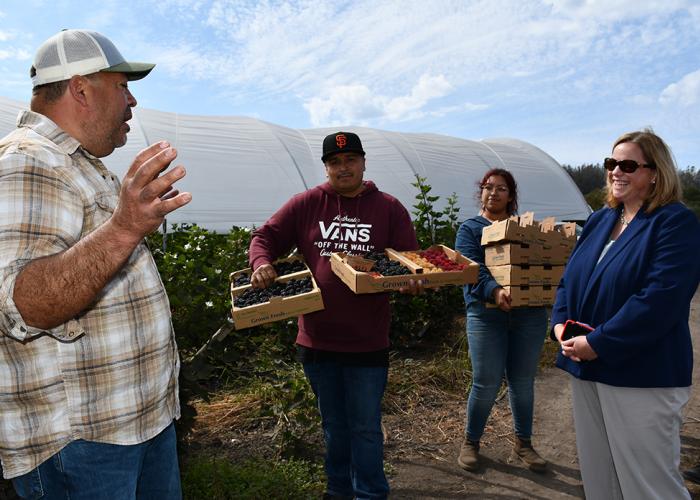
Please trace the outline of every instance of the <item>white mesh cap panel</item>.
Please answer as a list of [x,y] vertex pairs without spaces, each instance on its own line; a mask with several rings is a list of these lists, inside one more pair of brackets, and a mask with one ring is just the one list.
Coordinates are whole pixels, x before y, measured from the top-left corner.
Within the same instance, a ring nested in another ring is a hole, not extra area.
[[46,68],[55,66],[59,66],[61,64],[58,53],[58,47],[55,45],[51,45],[42,52],[37,54],[37,58],[35,62],[35,68],[38,67]]
[[65,55],[65,59],[68,64],[96,58],[103,58],[104,63],[108,63],[107,62],[100,47],[93,36],[83,32],[76,31],[72,32],[64,32],[63,41],[63,47]]
[[[65,30],[48,39],[37,51],[34,66],[36,73],[32,80],[34,86],[65,80],[75,75],[87,75],[109,67],[109,64],[98,44],[91,32],[74,30]],[[53,54],[57,54],[58,62]]]
[[76,75],[86,75],[107,70],[125,73],[130,80],[139,79],[147,75],[154,65],[146,63],[128,63],[115,46],[109,39],[97,32],[85,30],[64,30],[50,38],[39,47],[35,56],[32,79],[33,86],[41,85],[69,79]]

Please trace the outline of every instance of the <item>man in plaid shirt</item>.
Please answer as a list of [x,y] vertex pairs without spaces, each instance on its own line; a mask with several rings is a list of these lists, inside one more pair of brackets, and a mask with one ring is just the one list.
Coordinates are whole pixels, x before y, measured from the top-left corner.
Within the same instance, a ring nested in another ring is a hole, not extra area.
[[166,214],[190,202],[192,195],[175,191],[172,185],[186,174],[182,165],[163,173],[177,155],[167,142],[155,143],[136,156],[121,184],[99,159],[125,144],[135,101],[127,82],[145,77],[154,65],[126,62],[112,42],[99,33],[82,30],[64,30],[45,42],[37,52],[31,71],[33,90],[31,110],[19,113],[17,129],[0,141],[0,456],[5,477],[11,479],[21,498],[121,499],[144,498],[181,498],[173,420],[179,417],[178,384],[179,362],[166,293],[143,237],[157,229]]

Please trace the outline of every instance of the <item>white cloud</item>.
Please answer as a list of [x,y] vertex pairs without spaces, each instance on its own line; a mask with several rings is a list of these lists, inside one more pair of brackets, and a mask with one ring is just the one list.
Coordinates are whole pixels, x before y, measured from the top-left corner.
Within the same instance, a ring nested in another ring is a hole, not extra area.
[[188,80],[195,79],[195,80],[208,79],[212,77],[221,76],[220,68],[226,65],[226,61],[224,56],[218,57],[202,57],[202,54],[195,49],[191,47],[183,45],[183,47],[162,49],[158,48],[149,50],[152,53],[143,59],[147,59],[158,60],[158,66],[174,75],[186,75]]
[[448,106],[437,108],[427,113],[429,116],[437,118],[456,113],[469,113],[473,112],[482,111],[490,108],[490,105],[486,104],[478,104],[467,102],[459,105],[453,106]]
[[625,101],[631,104],[641,106],[647,106],[655,104],[657,101],[657,97],[647,94],[638,94],[625,98]]
[[677,105],[682,107],[695,105],[700,103],[700,69],[691,73],[687,74],[677,82],[669,85],[662,91],[659,97],[659,102],[664,105]]
[[550,4],[554,12],[563,14],[569,17],[612,21],[625,20],[650,16],[661,15],[682,9],[692,7],[692,0],[646,0],[641,2],[637,0],[545,0],[545,3]]
[[370,119],[382,116],[382,99],[373,95],[368,87],[361,85],[347,85],[331,88],[326,97],[315,97],[308,100],[304,105],[309,113],[312,126],[325,126],[351,124],[363,125],[368,123]]
[[23,61],[28,60],[32,58],[32,54],[25,50],[20,48],[15,48],[12,47],[4,49],[0,49],[0,60],[12,59],[14,60]]
[[[305,0],[297,2],[273,1],[216,0],[209,2],[190,0],[164,0],[156,4],[162,9],[196,12],[200,23],[196,28],[187,22],[190,32],[170,44],[169,54],[185,52],[211,70],[198,75],[236,88],[241,99],[256,99],[255,92],[264,96],[293,94],[306,103],[327,101],[333,93],[324,89],[364,86],[375,95],[393,102],[386,111],[402,118],[422,100],[420,94],[414,95],[411,85],[424,74],[441,75],[452,85],[444,95],[453,94],[465,86],[484,85],[490,89],[507,86],[512,79],[556,79],[569,73],[580,94],[591,95],[609,88],[605,75],[586,70],[616,57],[633,61],[683,45],[678,37],[669,43],[668,17],[684,10],[690,3],[677,0],[646,2],[640,7],[636,0],[548,1],[491,0],[426,2],[415,0],[377,2],[366,0],[337,4],[319,0]],[[176,72],[178,64],[166,64]]]
[[425,74],[421,75],[417,83],[411,90],[410,94],[405,96],[400,96],[389,99],[384,108],[386,117],[391,120],[401,121],[406,116],[421,109],[432,99],[441,97],[451,92],[453,88],[443,75],[431,76]]
[[[388,96],[375,93],[365,85],[360,84],[335,86],[327,90],[324,97],[311,97],[304,105],[310,115],[310,119],[313,126],[327,126],[354,123],[362,125],[366,125],[374,121],[388,121],[399,122],[419,118],[429,113],[424,109],[431,100],[446,96],[453,88],[443,75],[432,76],[425,74],[420,76],[417,82],[408,94],[400,96]],[[459,110],[465,110],[461,105],[449,108],[443,108],[438,112],[438,116]]]

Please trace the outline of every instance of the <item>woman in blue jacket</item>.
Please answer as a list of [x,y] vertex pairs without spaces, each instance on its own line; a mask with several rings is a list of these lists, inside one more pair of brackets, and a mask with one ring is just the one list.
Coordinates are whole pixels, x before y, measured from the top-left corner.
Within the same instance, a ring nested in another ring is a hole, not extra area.
[[[466,306],[468,343],[473,375],[472,387],[468,397],[465,435],[457,462],[464,470],[475,471],[479,466],[480,440],[505,374],[508,385],[509,399],[513,417],[516,437],[514,455],[531,470],[543,473],[546,469],[546,461],[537,454],[531,444],[534,392],[534,380],[547,327],[547,315],[544,307],[522,308],[511,309],[511,298],[508,292],[495,281],[485,264],[485,253],[480,241],[484,227],[517,213],[517,185],[511,173],[503,169],[492,169],[485,174],[478,186],[481,210],[478,216],[466,220],[458,230],[455,247],[464,255],[480,264],[478,283],[463,287]],[[486,308],[487,302],[498,307]]]
[[[591,215],[572,254],[559,287],[551,318],[552,332],[562,344],[556,365],[571,373],[574,416],[580,467],[586,496],[589,500],[617,498],[642,499],[690,498],[679,471],[681,411],[689,399],[693,363],[691,340],[688,324],[690,303],[700,280],[700,225],[695,215],[680,203],[681,189],[673,158],[667,145],[649,129],[625,134],[614,143],[611,157],[603,161],[607,172],[607,206]],[[570,319],[590,325],[592,332],[563,341],[564,323]]]

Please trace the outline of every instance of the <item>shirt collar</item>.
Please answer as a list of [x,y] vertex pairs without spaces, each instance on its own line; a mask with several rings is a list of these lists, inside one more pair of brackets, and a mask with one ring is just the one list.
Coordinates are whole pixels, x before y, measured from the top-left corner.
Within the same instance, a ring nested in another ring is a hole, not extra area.
[[79,141],[69,135],[59,127],[49,118],[41,114],[31,111],[24,110],[20,112],[17,119],[17,128],[25,127],[30,129],[54,143],[57,147],[68,155],[72,155],[81,146]]

